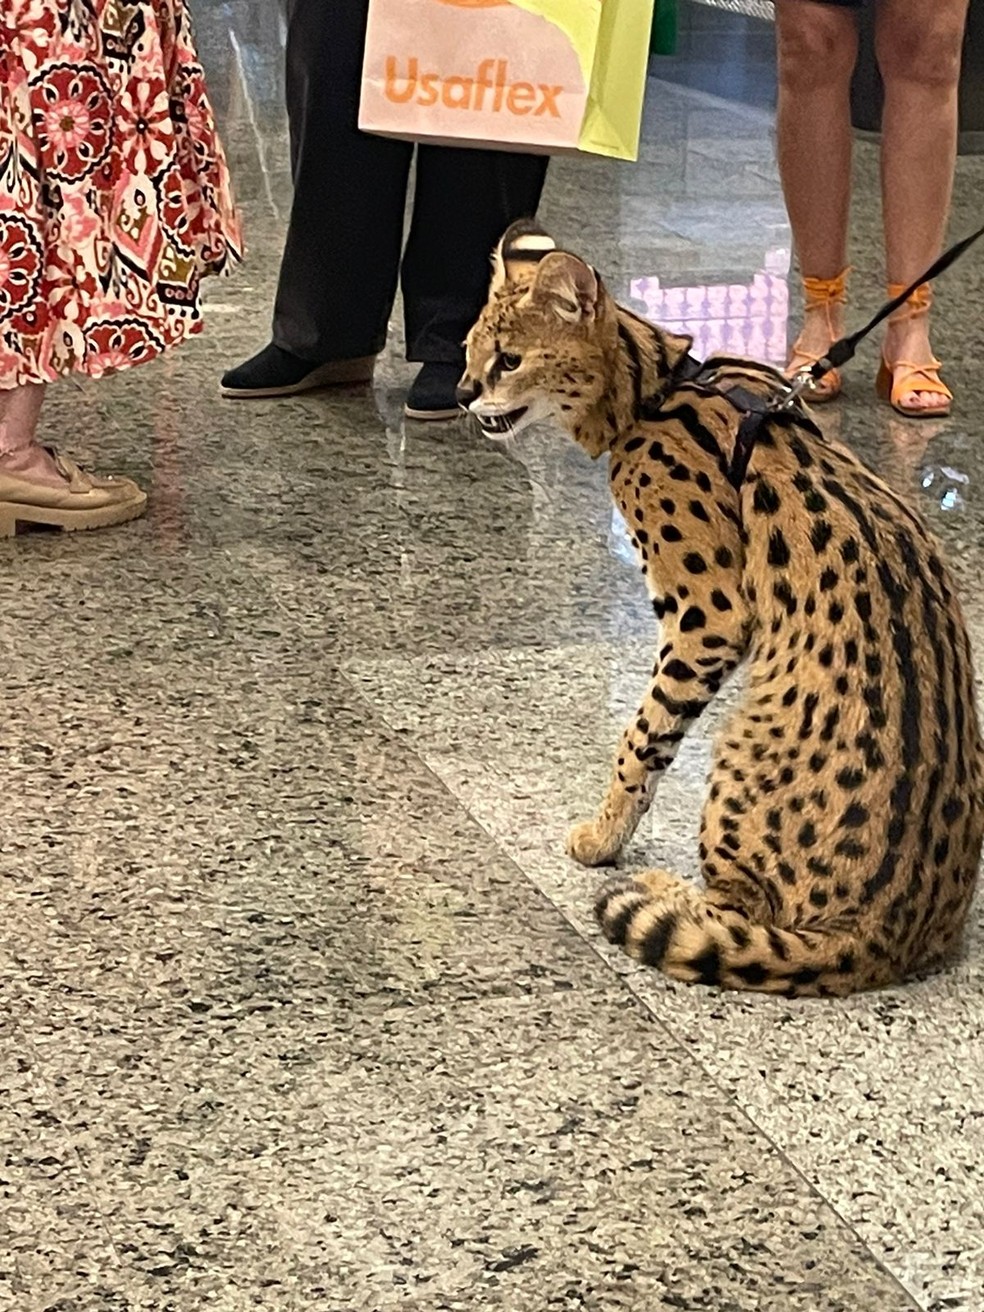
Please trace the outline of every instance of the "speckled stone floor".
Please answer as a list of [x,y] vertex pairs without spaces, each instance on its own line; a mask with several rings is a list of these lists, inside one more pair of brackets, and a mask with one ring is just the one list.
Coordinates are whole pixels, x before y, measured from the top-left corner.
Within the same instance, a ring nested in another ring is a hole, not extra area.
[[[845,1003],[795,1004],[687,989],[635,968],[601,944],[589,915],[594,878],[564,860],[563,833],[596,799],[621,720],[633,703],[656,636],[599,470],[551,434],[531,434],[509,451],[485,446],[465,426],[404,427],[398,324],[375,391],[243,405],[219,400],[217,374],[264,342],[288,191],[280,77],[281,11],[268,0],[198,1],[200,31],[249,223],[253,258],[233,281],[211,286],[209,333],[164,363],[95,387],[58,389],[47,417],[52,436],[83,457],[130,472],[151,489],[151,514],[133,527],[80,539],[37,536],[1,545],[4,690],[0,745],[4,800],[0,830],[0,1307],[14,1312],[506,1310],[821,1312],[984,1309],[984,943],[977,923],[959,968],[933,981]],[[544,217],[599,265],[621,294],[713,341],[778,358],[787,335],[789,238],[776,179],[768,113],[654,81],[640,166],[563,160],[552,170]],[[941,283],[938,346],[960,401],[953,421],[916,427],[893,419],[872,400],[873,351],[851,372],[847,398],[823,420],[894,479],[934,521],[958,573],[984,662],[984,512],[979,473],[983,257],[977,254]],[[686,746],[628,860],[693,867],[701,776],[717,711]],[[858,148],[856,315],[878,300],[876,155]],[[953,231],[966,231],[979,210],[984,159],[960,160]]]

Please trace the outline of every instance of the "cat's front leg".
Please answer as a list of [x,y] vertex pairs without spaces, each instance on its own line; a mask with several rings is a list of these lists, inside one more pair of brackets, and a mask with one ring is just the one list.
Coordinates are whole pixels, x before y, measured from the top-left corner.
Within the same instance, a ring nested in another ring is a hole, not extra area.
[[[665,640],[654,669],[652,681],[635,717],[623,733],[611,781],[596,818],[575,827],[568,836],[567,853],[585,867],[614,864],[649,808],[658,779],[674,760],[681,739],[743,657],[746,648],[745,609],[737,585],[725,592],[717,588],[718,607],[689,604],[664,620],[663,635]],[[729,598],[729,610],[720,609],[724,597]]]

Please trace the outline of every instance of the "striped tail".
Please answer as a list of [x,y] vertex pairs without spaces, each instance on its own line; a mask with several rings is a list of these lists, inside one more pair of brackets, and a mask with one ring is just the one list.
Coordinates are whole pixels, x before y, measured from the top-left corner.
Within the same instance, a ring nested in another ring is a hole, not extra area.
[[606,882],[597,895],[595,911],[605,937],[644,964],[657,968],[674,979],[738,990],[807,997],[842,996],[894,982],[897,976],[889,961],[874,960],[859,937],[849,932],[788,929],[754,923],[740,911],[716,906],[697,889],[666,873],[654,870],[635,878],[622,876]]

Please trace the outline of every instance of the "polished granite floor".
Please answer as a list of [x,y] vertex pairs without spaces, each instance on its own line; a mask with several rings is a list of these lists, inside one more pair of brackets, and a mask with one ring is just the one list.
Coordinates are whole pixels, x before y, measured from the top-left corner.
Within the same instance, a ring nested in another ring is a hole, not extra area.
[[[562,836],[596,799],[621,720],[633,703],[654,642],[649,613],[598,470],[549,433],[493,450],[464,426],[404,427],[398,327],[374,392],[244,405],[219,400],[217,374],[264,340],[287,194],[279,70],[280,8],[263,0],[198,1],[199,26],[249,223],[253,257],[233,281],[211,286],[209,333],[162,364],[98,386],[58,389],[48,416],[51,434],[84,457],[131,472],[152,490],[151,514],[133,527],[80,539],[35,536],[0,546],[4,582],[0,959],[5,1002],[0,1029],[0,1307],[15,1312],[474,1310],[818,1312],[984,1309],[984,940],[978,923],[960,967],[935,980],[841,1003],[794,1003],[688,989],[632,967],[600,942],[589,915],[594,877],[565,861]],[[626,297],[714,342],[781,357],[787,329],[789,238],[775,174],[769,114],[654,80],[640,166],[561,160],[552,171],[544,214],[557,233],[583,247]],[[979,473],[983,258],[975,255],[940,285],[939,346],[960,401],[953,421],[919,426],[892,419],[872,398],[870,349],[824,422],[896,481],[933,521],[961,578],[978,645],[984,654],[984,512]],[[716,712],[687,745],[629,859],[694,869],[697,802]],[[876,303],[879,281],[873,148],[858,149],[857,314]],[[984,184],[984,160],[960,160],[953,231],[968,229]]]

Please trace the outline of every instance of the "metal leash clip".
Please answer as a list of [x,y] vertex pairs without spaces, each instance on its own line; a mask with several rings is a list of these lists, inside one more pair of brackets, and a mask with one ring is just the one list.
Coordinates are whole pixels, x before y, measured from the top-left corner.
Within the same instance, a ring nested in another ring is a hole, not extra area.
[[[790,409],[808,392],[815,391],[818,377],[822,377],[829,367],[825,359],[814,365],[799,371],[792,379],[788,380],[786,386],[774,399],[769,408],[775,411]],[[818,374],[813,373],[819,366],[823,366],[822,372]]]

